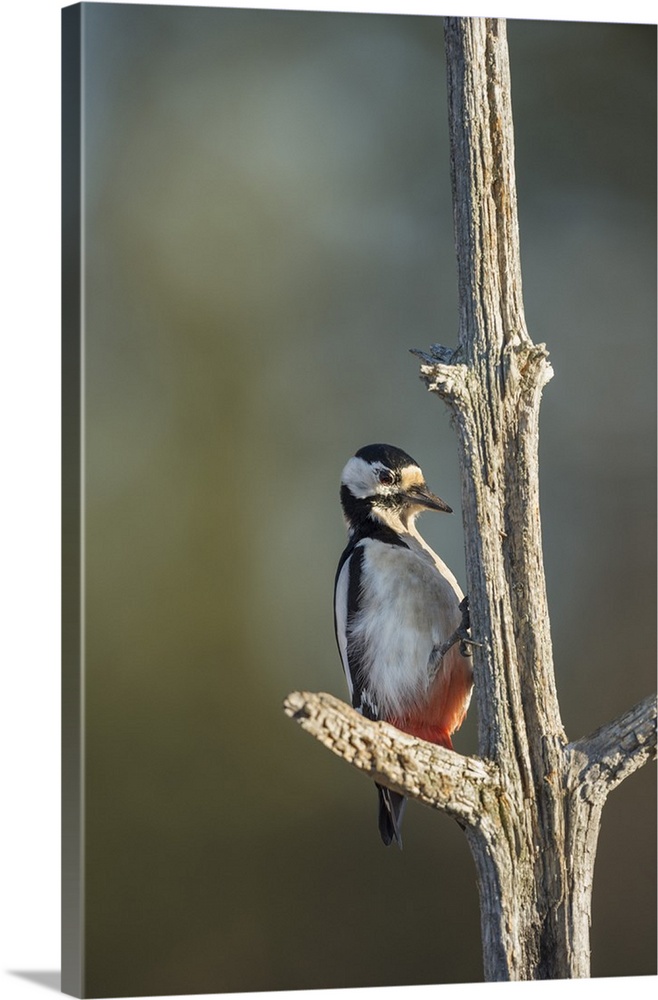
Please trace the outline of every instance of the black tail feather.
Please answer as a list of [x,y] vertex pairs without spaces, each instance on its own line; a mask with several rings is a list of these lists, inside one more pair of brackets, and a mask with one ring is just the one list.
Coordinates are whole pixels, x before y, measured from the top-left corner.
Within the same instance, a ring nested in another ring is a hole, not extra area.
[[406,799],[403,795],[396,793],[385,787],[377,784],[379,799],[379,814],[378,819],[379,829],[384,845],[389,846],[394,840],[402,850],[402,843],[400,827],[406,804]]

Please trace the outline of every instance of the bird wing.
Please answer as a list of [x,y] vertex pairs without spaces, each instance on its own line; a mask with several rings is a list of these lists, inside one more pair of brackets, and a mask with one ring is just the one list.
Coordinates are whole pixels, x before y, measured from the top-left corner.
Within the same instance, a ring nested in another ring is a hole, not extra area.
[[[365,717],[375,721],[381,718],[377,705],[363,683],[362,657],[359,644],[350,640],[350,627],[359,610],[364,552],[362,544],[351,542],[341,556],[336,574],[334,593],[334,620],[336,636],[353,707]],[[400,828],[406,802],[404,796],[376,782],[379,799],[379,810],[378,819],[380,834],[385,845],[395,841],[401,848],[402,844]]]
[[334,593],[334,622],[337,641],[353,707],[362,713],[365,717],[375,720],[380,718],[377,705],[365,687],[362,667],[363,661],[363,652],[361,644],[353,640],[351,633],[353,622],[359,611],[361,595],[361,584],[363,561],[363,542],[349,544],[341,556],[336,575]]

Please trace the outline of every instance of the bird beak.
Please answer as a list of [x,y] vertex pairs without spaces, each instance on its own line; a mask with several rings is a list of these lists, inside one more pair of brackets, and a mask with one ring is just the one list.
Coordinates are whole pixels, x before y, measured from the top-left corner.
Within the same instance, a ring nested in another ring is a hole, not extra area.
[[429,509],[449,513],[453,512],[451,507],[436,495],[430,492],[426,486],[414,486],[406,491],[406,496],[410,503]]

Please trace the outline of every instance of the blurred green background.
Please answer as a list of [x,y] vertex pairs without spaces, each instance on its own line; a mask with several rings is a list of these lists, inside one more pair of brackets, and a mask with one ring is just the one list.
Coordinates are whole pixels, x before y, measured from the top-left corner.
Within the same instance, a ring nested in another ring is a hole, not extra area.
[[[402,854],[379,843],[374,788],[283,716],[281,700],[293,688],[346,693],[333,633],[332,576],[345,539],[337,492],[342,465],[357,448],[374,440],[396,443],[420,461],[431,487],[458,509],[460,496],[455,441],[445,406],[425,391],[409,348],[456,342],[457,310],[450,190],[442,20],[428,17],[84,4],[83,17],[85,263],[87,750],[86,933],[88,994],[110,996],[476,981],[483,977],[475,871],[463,836],[452,820],[411,803]],[[509,22],[525,302],[530,336],[548,345],[556,375],[544,393],[541,440],[542,513],[558,687],[568,736],[578,738],[632,705],[654,688],[655,554],[655,29],[647,26]],[[648,766],[613,793],[604,813],[593,900],[593,975],[655,974],[655,770]],[[424,518],[420,528],[464,582],[460,513],[451,518]],[[461,752],[476,752],[475,711],[455,740]]]

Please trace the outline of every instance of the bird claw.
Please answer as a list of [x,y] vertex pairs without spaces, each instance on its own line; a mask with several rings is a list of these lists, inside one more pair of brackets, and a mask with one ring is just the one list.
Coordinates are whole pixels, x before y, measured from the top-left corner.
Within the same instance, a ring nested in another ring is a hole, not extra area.
[[470,645],[480,647],[484,644],[471,639],[469,632],[470,628],[470,620],[468,598],[464,597],[458,606],[462,613],[462,619],[458,627],[442,645],[433,648],[431,658],[434,665],[432,677],[440,667],[443,658],[446,654],[458,642],[460,654],[465,657],[471,657]]
[[459,605],[459,609],[462,613],[462,620],[455,634],[458,638],[460,643],[459,648],[460,654],[465,657],[470,657],[472,654],[468,646],[476,646],[481,647],[483,644],[475,641],[470,637],[470,612],[468,596],[466,594]]

